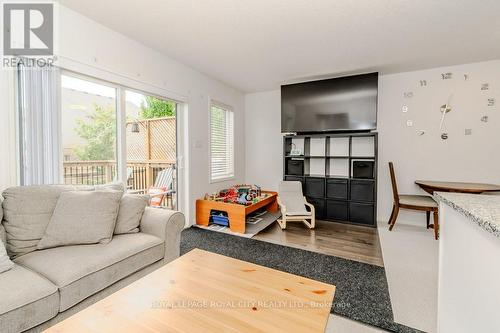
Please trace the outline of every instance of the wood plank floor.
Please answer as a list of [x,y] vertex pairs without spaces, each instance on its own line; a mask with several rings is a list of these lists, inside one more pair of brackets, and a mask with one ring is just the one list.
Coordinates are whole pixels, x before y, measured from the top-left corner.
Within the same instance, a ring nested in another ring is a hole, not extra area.
[[301,223],[296,222],[287,224],[287,230],[281,230],[276,222],[274,223],[252,238],[255,239],[292,247],[339,257],[384,267],[378,234],[376,228],[365,227],[317,220],[315,229],[311,230]]

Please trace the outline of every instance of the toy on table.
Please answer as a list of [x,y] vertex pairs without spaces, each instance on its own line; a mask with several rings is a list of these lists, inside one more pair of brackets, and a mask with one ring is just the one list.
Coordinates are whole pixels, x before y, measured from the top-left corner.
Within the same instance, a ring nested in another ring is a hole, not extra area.
[[263,194],[260,186],[255,185],[251,185],[241,184],[242,185],[237,185],[230,188],[221,190],[217,194],[211,195],[205,194],[205,200],[209,200],[220,201],[227,203],[231,203],[245,205],[250,205],[258,202],[263,199],[267,197],[267,194]]

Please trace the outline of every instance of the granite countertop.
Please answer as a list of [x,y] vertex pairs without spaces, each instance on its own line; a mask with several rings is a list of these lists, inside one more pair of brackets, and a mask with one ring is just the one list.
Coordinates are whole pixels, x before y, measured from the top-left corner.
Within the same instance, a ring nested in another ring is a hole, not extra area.
[[444,203],[453,208],[465,216],[488,232],[500,238],[500,195],[480,195],[474,194],[452,193],[438,192],[433,195],[435,199]]

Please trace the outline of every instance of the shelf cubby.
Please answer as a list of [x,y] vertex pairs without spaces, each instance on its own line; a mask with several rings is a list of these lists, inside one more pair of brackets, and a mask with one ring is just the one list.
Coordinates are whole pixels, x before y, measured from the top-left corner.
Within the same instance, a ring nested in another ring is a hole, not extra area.
[[349,157],[350,153],[349,154],[350,148],[350,138],[348,137],[330,137],[329,140],[329,147],[328,156],[333,157]]
[[374,159],[375,153],[375,138],[369,136],[352,137],[351,146],[351,157],[364,157],[368,156]]
[[[314,204],[316,211],[316,217],[319,219],[372,226],[376,226],[375,220],[376,212],[377,160],[377,133],[364,133],[350,132],[348,133],[332,133],[308,134],[284,137],[284,180],[298,181],[302,183],[304,194],[310,203]],[[354,178],[354,165],[357,160],[364,163],[356,163],[356,170],[367,170],[370,172],[356,172],[364,178]]]
[[328,175],[332,176],[349,177],[349,172],[350,168],[349,163],[349,158],[340,158],[338,159],[333,159],[329,160],[328,167]]

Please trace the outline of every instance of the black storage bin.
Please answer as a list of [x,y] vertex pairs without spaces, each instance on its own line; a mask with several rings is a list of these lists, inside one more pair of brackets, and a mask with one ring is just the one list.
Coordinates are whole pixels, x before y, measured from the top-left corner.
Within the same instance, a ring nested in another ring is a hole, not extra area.
[[286,166],[286,174],[289,175],[298,175],[300,176],[304,174],[304,160],[294,159],[287,159]]
[[331,198],[347,200],[348,198],[348,182],[347,180],[337,179],[327,179],[327,198]]
[[305,183],[305,195],[308,196],[316,198],[324,198],[325,194],[325,179],[323,178],[306,178]]
[[350,202],[349,212],[349,216],[350,222],[363,224],[370,225],[374,225],[374,205],[372,204],[362,203]]
[[327,200],[326,215],[328,219],[330,219],[342,221],[347,221],[348,219],[348,202],[346,201],[331,200]]
[[374,161],[353,161],[353,165],[352,166],[353,170],[352,174],[353,178],[372,179],[374,179]]
[[319,219],[324,218],[325,216],[325,201],[324,199],[312,198],[308,197],[307,200],[310,204],[314,205],[315,209],[315,217]]
[[375,197],[375,185],[374,181],[351,180],[350,189],[350,199],[356,201],[362,201],[373,202]]

